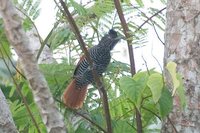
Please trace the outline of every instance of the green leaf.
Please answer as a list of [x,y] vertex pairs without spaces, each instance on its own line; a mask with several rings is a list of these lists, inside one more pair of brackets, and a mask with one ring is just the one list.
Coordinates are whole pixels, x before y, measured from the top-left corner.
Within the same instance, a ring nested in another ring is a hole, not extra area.
[[23,24],[22,24],[25,31],[28,31],[32,29],[33,27],[33,26],[29,18],[25,18],[27,19],[24,19]]
[[15,91],[16,90],[14,86],[13,86],[10,91],[9,95],[10,99],[13,95]]
[[168,115],[171,111],[173,106],[172,97],[172,96],[168,89],[166,88],[164,88],[162,92],[162,94],[160,98],[158,104],[159,102],[159,108],[161,117],[163,118]]
[[110,102],[109,103],[110,109],[111,107],[110,112],[111,116],[113,119],[121,117],[121,116],[126,117],[132,116],[132,111],[129,113],[127,113],[127,110],[132,110],[133,106],[130,102],[128,102],[126,97],[124,95],[120,95],[120,96],[114,99]]
[[53,33],[49,39],[49,40],[51,43],[51,49],[53,50],[57,48],[57,47],[61,45],[66,41],[69,39],[71,33],[68,29],[64,28],[60,28],[60,27],[56,29],[54,33],[53,31]]
[[177,78],[176,68],[177,64],[173,62],[169,62],[166,67],[166,68],[170,74],[171,78],[172,78],[173,86],[173,90],[172,97],[175,93],[177,88],[179,87],[180,83],[178,79]]
[[[159,116],[159,109],[156,108],[156,104],[154,102],[152,98],[147,99],[149,100],[144,100],[143,103],[141,113],[142,111],[141,117],[142,115],[143,123],[142,121],[143,125],[145,125],[157,124],[157,120],[158,120],[156,115],[154,114],[158,114]],[[144,126],[145,129],[146,126]]]
[[115,122],[114,122],[113,126],[114,124],[114,133],[132,133],[136,130],[129,124],[128,125],[128,121],[123,120],[119,120]]
[[141,81],[141,82],[133,80],[131,77],[122,77],[120,80],[120,85],[124,91],[124,92],[133,103],[138,107],[140,106],[140,102],[138,101],[141,101],[142,92],[144,89],[146,84],[145,83]]
[[0,51],[1,49],[0,57],[3,58],[4,57],[5,58],[9,58],[7,57],[8,55],[11,59],[11,52],[9,42],[6,35],[4,28],[3,19],[0,18]]
[[[5,64],[3,59],[0,59],[0,84],[7,84],[12,81],[12,77],[15,73],[15,70],[13,66],[9,60],[7,59],[5,59],[6,62],[9,68],[10,68],[11,74],[10,73],[8,70],[7,66]],[[14,60],[13,63],[14,65]]]
[[142,0],[136,0],[137,4],[141,6],[142,8],[144,5],[144,4]]
[[75,0],[69,0],[71,5],[75,10],[77,12],[78,12],[79,15],[83,15],[87,14],[87,11],[82,4],[77,3]]
[[180,100],[181,106],[183,108],[187,107],[186,106],[186,102],[185,89],[184,87],[182,78],[180,74],[177,74],[177,79],[179,80],[180,84],[181,85],[177,88],[177,92],[176,92]]
[[71,80],[73,74],[74,68],[74,66],[73,65],[69,65],[65,63],[55,64],[51,63],[53,64],[40,64],[40,68],[44,75],[46,80],[47,80],[49,86],[52,93],[54,97],[60,99],[64,89],[66,89],[66,87],[69,83]]
[[6,58],[7,60],[8,56],[11,58],[11,52],[9,43],[6,37],[6,36],[3,35],[2,39],[1,37],[0,40],[0,51],[1,49],[0,57],[2,58]]
[[139,72],[134,75],[133,78],[135,81],[140,81],[138,80],[145,82],[147,81],[149,76],[147,72],[148,71],[143,71],[145,72]]
[[157,103],[161,95],[161,94],[163,87],[163,82],[162,75],[158,73],[153,73],[155,74],[150,75],[149,79],[147,83],[147,84],[149,87],[152,93],[153,99],[155,103]]

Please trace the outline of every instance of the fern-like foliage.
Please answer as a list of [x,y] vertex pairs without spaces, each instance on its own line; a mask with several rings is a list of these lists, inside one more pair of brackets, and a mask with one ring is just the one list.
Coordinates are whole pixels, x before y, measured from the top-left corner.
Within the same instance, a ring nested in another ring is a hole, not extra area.
[[[49,34],[46,40],[54,54],[58,64],[44,64],[40,65],[41,70],[44,74],[53,95],[61,112],[65,115],[66,124],[70,133],[91,133],[102,132],[102,130],[94,124],[101,126],[105,130],[106,124],[102,108],[102,102],[98,93],[97,88],[93,85],[89,86],[89,88],[86,100],[82,110],[77,112],[64,108],[62,101],[62,93],[71,80],[76,63],[80,58],[82,51],[63,13],[56,7],[57,12],[55,25]],[[153,99],[151,89],[146,82],[155,83],[148,79],[153,74],[161,75],[153,70],[151,70],[144,72],[140,72],[134,77],[130,77],[130,67],[128,64],[112,59],[111,62],[103,76],[103,81],[108,94],[111,117],[114,133],[136,132],[135,106],[138,108],[141,114],[144,132],[158,132],[159,130],[150,128],[151,125],[155,125],[159,120],[163,118],[169,113],[171,108],[170,93],[165,90],[164,86],[159,99],[156,104]],[[66,0],[65,2],[77,24],[83,38],[89,48],[98,43],[102,36],[112,28],[116,30],[121,36],[125,36],[117,13],[114,5],[113,0],[95,0],[86,2],[74,0]],[[147,40],[147,35],[148,29],[146,25],[154,25],[162,30],[164,29],[165,19],[163,13],[160,13],[152,19],[147,21],[148,17],[152,16],[160,10],[154,8],[144,9],[145,5],[145,0],[136,0],[132,1],[128,0],[121,0],[121,2],[123,13],[128,25],[131,38],[126,38],[132,40],[133,47],[144,45]],[[26,110],[21,98],[16,93],[16,87],[11,84],[2,85],[4,93],[9,101],[16,125],[20,132],[38,133]],[[38,17],[40,10],[39,8],[40,0],[13,0],[16,6],[21,12],[25,13],[23,24],[25,30],[30,30],[32,27],[32,21]],[[26,80],[16,77],[16,80],[19,85],[23,95],[27,97],[28,104],[33,112],[35,118],[42,132],[47,132],[41,119]],[[7,52],[11,56],[10,48],[3,29],[2,21],[0,19],[0,50],[3,43]],[[2,73],[5,69],[0,68],[0,80],[7,74]],[[146,20],[147,22],[145,26],[140,27]],[[169,107],[168,109],[163,107],[166,103]],[[0,56],[1,57],[5,56],[5,52]],[[126,43],[126,40],[122,40],[122,43]],[[79,115],[78,113],[85,115],[83,116]],[[15,71],[11,74],[15,75]],[[5,80],[10,80],[9,77]],[[165,0],[160,1],[165,2]],[[164,99],[169,99],[168,101]]]
[[28,16],[33,20],[34,20],[39,16],[40,10],[39,6],[40,4],[40,0],[13,0],[16,7],[24,12]]

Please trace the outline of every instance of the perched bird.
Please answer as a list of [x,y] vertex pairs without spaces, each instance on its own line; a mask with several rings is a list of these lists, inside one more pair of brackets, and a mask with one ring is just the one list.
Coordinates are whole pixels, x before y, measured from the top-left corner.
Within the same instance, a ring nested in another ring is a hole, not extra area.
[[[63,94],[63,101],[65,105],[69,108],[74,109],[78,109],[82,107],[87,91],[87,89],[88,85],[94,82],[92,71],[88,62],[85,57],[86,56],[82,56],[79,61],[74,72],[73,78],[72,80],[66,89]],[[112,29],[100,40],[100,41],[98,45],[94,46],[93,47],[89,49],[90,58],[92,59],[93,63],[93,69],[95,69],[98,75],[101,76],[104,71],[105,73],[107,66],[108,66],[111,59],[111,55],[110,52],[118,42],[120,39],[117,34],[117,32]]]

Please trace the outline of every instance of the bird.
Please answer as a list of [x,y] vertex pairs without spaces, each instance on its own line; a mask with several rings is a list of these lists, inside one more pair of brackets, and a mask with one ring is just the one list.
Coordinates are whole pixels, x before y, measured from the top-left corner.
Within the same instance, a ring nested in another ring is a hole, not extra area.
[[[87,89],[88,85],[94,83],[94,80],[91,67],[87,60],[85,55],[83,55],[80,59],[74,71],[73,77],[72,80],[66,88],[63,93],[63,102],[67,108],[74,109],[78,109],[82,108],[87,92]],[[104,71],[105,72],[110,62],[111,58],[111,51],[116,45],[119,42],[120,38],[119,36],[118,38],[118,34],[114,29],[110,29],[109,32],[104,35],[99,42],[99,44],[92,47],[88,50],[91,59],[93,63],[93,68],[97,73],[101,77]]]

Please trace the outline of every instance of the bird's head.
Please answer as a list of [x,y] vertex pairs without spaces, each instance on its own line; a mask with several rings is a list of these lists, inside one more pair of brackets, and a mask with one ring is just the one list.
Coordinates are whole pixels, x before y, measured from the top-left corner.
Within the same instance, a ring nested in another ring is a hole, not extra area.
[[116,31],[112,29],[111,30],[110,29],[108,33],[110,37],[114,39],[114,38],[118,38],[116,37],[118,36]]
[[120,37],[118,37],[117,32],[115,30],[111,29],[112,30],[109,30],[108,34],[104,35],[104,36],[100,41],[98,45],[105,48],[105,49],[112,50],[118,42],[120,39]]

